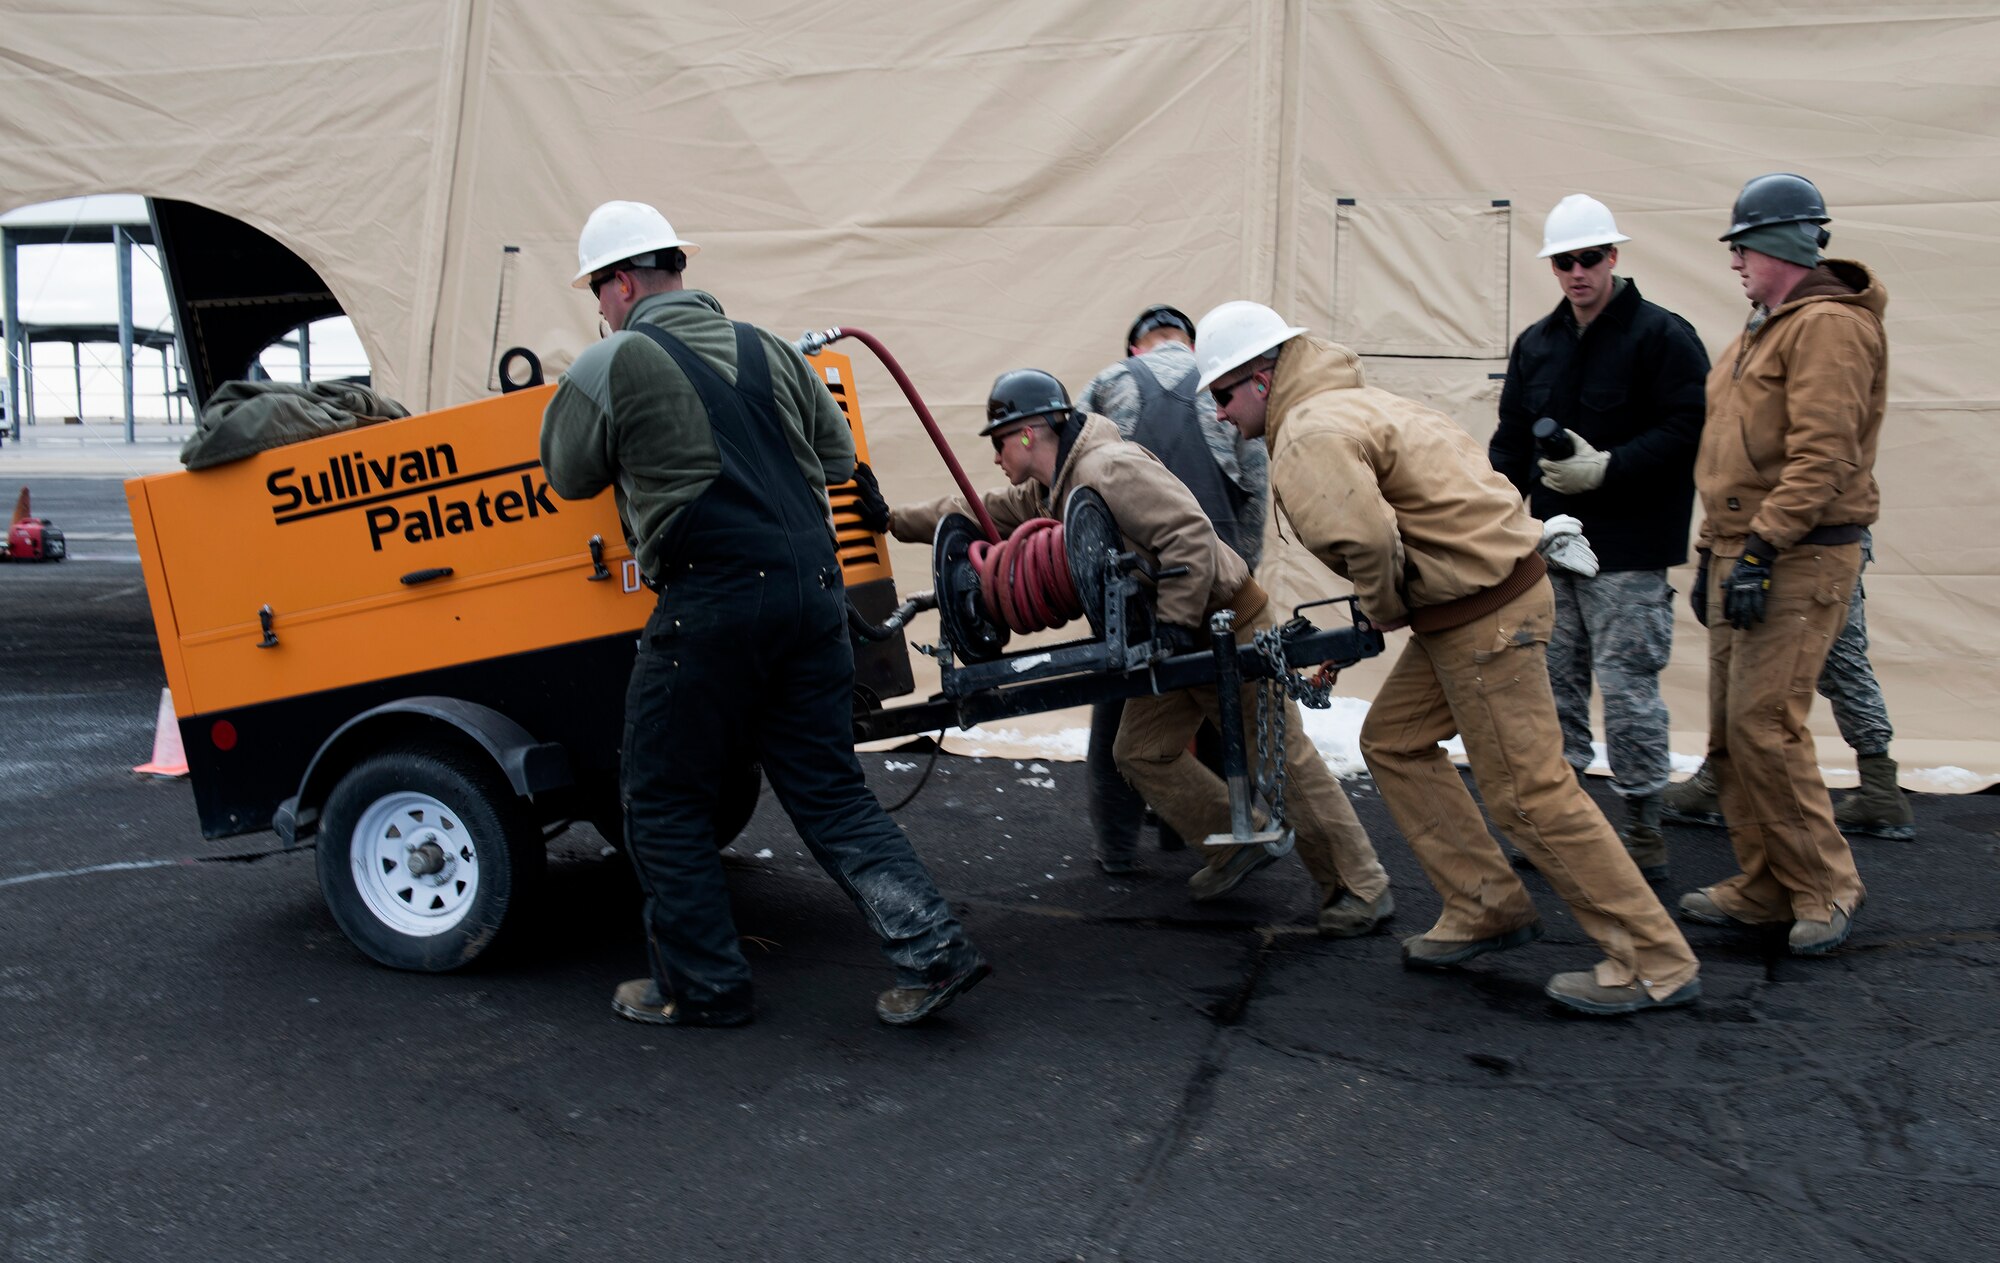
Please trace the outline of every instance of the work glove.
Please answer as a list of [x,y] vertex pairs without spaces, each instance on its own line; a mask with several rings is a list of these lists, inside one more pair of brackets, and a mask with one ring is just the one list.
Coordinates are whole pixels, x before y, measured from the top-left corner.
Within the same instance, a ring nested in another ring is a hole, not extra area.
[[1711,551],[1701,548],[1698,552],[1699,559],[1694,581],[1694,586],[1690,593],[1690,603],[1697,622],[1705,628],[1708,624],[1708,602],[1707,589],[1709,585]]
[[1582,532],[1581,522],[1572,515],[1563,514],[1548,519],[1544,524],[1539,550],[1548,565],[1568,571],[1585,578],[1594,577],[1599,571],[1599,561]]
[[1538,462],[1544,485],[1560,494],[1573,495],[1597,489],[1604,481],[1610,453],[1597,450],[1573,430],[1564,430],[1574,445],[1574,454],[1560,461],[1542,457]]
[[1771,548],[1759,537],[1752,535],[1746,543],[1745,551],[1723,584],[1723,610],[1725,617],[1736,630],[1743,631],[1764,620],[1776,550]]
[[856,498],[854,509],[860,525],[873,534],[887,534],[890,526],[890,507],[881,491],[878,480],[871,467],[865,462],[858,462],[855,468],[852,480],[855,488]]
[[1202,643],[1200,636],[1194,629],[1179,625],[1164,623],[1159,623],[1156,629],[1155,638],[1168,648],[1171,657],[1192,652]]

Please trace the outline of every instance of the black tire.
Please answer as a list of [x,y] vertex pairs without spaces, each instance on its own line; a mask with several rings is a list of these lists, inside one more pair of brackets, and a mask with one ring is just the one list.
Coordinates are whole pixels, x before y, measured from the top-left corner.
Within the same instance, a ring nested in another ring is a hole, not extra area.
[[442,973],[462,967],[515,935],[537,890],[547,858],[543,840],[523,804],[496,767],[479,755],[442,747],[410,746],[372,755],[346,772],[326,800],[317,837],[317,866],[323,896],[341,930],[368,957],[391,968]]

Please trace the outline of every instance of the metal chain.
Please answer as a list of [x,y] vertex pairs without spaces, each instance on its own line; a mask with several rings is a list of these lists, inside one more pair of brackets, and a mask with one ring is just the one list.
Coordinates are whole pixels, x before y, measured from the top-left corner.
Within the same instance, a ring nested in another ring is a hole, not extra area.
[[1282,629],[1267,629],[1256,633],[1253,642],[1255,649],[1269,666],[1274,677],[1271,683],[1281,686],[1290,697],[1307,707],[1315,709],[1330,709],[1333,679],[1329,678],[1322,682],[1311,679],[1302,679],[1289,668],[1284,655],[1284,641]]
[[1286,821],[1284,799],[1287,777],[1284,753],[1287,734],[1287,697],[1315,709],[1330,709],[1332,680],[1321,683],[1299,678],[1285,660],[1282,630],[1265,628],[1253,636],[1253,648],[1271,670],[1271,677],[1257,683],[1256,739],[1257,745],[1256,782],[1272,813],[1271,827],[1283,829]]
[[1257,758],[1254,774],[1257,789],[1267,802],[1271,815],[1269,827],[1282,830],[1285,826],[1284,796],[1286,783],[1286,770],[1284,757],[1287,717],[1280,685],[1275,681],[1258,681],[1256,688],[1256,742]]

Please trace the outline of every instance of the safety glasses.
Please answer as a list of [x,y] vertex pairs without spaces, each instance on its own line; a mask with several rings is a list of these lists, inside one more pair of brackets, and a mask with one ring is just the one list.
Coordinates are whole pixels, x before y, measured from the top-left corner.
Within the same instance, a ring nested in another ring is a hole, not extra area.
[[1225,409],[1229,406],[1235,392],[1251,382],[1257,374],[1253,373],[1225,386],[1212,386],[1209,392],[1217,407]]
[[1551,262],[1559,272],[1570,272],[1578,263],[1587,269],[1597,267],[1608,255],[1606,251],[1593,249],[1574,253],[1561,253],[1551,256]]
[[587,284],[594,298],[598,297],[602,288],[613,280],[618,273],[618,269],[613,269],[601,274],[592,276]]

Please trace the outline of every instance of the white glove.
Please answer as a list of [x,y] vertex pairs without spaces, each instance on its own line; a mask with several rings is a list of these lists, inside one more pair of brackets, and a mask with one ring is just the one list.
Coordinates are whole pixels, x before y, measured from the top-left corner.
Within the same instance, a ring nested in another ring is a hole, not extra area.
[[1560,494],[1573,495],[1594,490],[1604,482],[1610,453],[1597,450],[1573,430],[1564,430],[1575,447],[1572,456],[1562,460],[1540,459],[1539,464],[1545,486]]
[[1586,578],[1594,577],[1599,569],[1598,559],[1582,532],[1580,520],[1571,515],[1556,515],[1545,522],[1539,550],[1548,564]]

